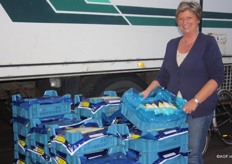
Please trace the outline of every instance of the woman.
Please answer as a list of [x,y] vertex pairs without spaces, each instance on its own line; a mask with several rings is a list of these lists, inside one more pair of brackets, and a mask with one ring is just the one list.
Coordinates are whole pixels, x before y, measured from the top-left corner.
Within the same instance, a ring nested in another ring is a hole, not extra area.
[[217,102],[217,98],[216,89],[220,86],[224,79],[224,70],[220,51],[215,39],[212,37],[199,32],[199,25],[202,13],[200,5],[196,2],[188,2],[184,1],[179,4],[176,13],[176,20],[179,28],[183,35],[180,37],[170,40],[167,45],[164,60],[161,68],[157,76],[147,88],[147,89],[140,93],[146,98],[153,89],[158,86],[164,87],[171,92],[187,100],[187,104],[183,107],[183,111],[188,114],[186,120],[189,126],[189,164],[203,164],[202,152],[204,145],[206,135],[212,120],[213,112]]

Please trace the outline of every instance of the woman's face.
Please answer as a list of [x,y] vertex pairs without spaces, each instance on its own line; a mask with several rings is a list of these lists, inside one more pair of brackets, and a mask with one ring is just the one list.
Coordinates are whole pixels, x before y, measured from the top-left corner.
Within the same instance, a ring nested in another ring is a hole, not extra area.
[[180,12],[177,18],[177,22],[178,26],[182,32],[183,34],[184,35],[194,33],[198,30],[198,27],[199,21],[196,15],[192,12],[188,10],[187,10],[183,12]]

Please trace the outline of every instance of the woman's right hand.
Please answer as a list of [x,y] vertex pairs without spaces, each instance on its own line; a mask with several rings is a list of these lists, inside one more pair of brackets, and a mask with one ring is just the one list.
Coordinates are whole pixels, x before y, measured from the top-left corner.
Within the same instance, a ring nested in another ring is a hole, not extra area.
[[144,98],[147,98],[152,90],[158,86],[160,86],[159,82],[155,80],[153,80],[149,86],[143,91],[139,94],[143,95]]

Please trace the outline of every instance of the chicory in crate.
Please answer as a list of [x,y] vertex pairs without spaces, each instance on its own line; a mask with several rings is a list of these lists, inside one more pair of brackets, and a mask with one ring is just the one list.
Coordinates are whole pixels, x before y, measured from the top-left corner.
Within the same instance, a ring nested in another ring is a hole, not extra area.
[[169,128],[176,127],[180,125],[185,121],[186,115],[182,109],[187,101],[185,99],[178,97],[162,87],[158,87],[153,90],[147,98],[144,98],[137,89],[132,88],[125,92],[122,97],[122,114],[130,121],[134,124],[140,124],[137,127],[139,126],[141,130],[147,129],[165,128]]

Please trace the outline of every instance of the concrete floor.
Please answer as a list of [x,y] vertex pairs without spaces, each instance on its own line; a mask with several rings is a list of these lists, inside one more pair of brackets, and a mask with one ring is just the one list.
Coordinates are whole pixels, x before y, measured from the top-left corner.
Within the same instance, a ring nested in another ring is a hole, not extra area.
[[[206,164],[232,164],[232,146],[227,146],[222,143],[217,137],[216,135],[213,135],[210,142],[208,149],[204,157],[205,163]],[[13,154],[14,147],[13,144],[13,132],[11,127],[0,117],[0,163],[5,164],[12,164],[13,162],[14,155]]]
[[213,135],[209,144],[208,150],[204,156],[204,160],[205,164],[232,164],[232,146],[228,146],[226,145],[221,141],[219,139],[217,136],[218,135]]

